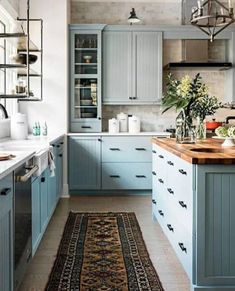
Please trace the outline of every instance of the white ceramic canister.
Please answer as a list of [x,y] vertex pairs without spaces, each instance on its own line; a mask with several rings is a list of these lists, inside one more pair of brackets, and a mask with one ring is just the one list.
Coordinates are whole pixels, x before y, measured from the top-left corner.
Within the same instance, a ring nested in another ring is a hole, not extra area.
[[21,140],[26,139],[27,139],[28,135],[28,125],[27,118],[26,114],[16,113],[11,118],[11,139]]
[[113,118],[111,119],[109,119],[108,123],[109,133],[118,133],[119,131],[119,121],[117,119]]
[[119,128],[120,132],[127,132],[128,130],[128,115],[122,112],[118,114],[117,115],[117,119],[119,122]]
[[140,131],[140,121],[139,117],[135,116],[130,116],[128,120],[129,126],[129,133],[139,133]]

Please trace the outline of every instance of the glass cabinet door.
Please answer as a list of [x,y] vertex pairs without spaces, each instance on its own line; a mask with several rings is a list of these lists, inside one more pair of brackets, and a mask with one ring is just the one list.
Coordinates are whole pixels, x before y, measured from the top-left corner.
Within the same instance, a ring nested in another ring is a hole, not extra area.
[[98,106],[97,101],[98,103],[97,96],[97,88],[98,82],[97,78],[75,78],[74,91],[74,117],[75,119],[86,118],[97,118],[98,114],[97,110]]
[[98,72],[97,57],[97,47],[98,47],[97,43],[98,39],[97,38],[97,34],[75,34],[74,45],[74,52],[75,50],[74,59],[74,63],[75,69],[74,67],[75,74],[97,74]]

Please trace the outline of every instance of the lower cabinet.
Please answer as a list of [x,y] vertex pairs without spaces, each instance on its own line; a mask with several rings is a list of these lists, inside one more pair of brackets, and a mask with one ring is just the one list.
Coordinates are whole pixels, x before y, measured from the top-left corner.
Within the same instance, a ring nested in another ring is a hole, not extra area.
[[73,136],[69,138],[69,190],[148,190],[152,188],[152,182],[151,169],[152,165],[151,160],[151,136],[105,136],[101,137],[87,136]]
[[12,291],[13,289],[13,238],[13,179],[13,174],[10,174],[4,178],[0,182],[0,291]]

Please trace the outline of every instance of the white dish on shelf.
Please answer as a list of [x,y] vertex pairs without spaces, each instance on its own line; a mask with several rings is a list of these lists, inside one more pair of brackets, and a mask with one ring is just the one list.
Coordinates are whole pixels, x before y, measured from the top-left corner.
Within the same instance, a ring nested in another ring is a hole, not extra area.
[[235,146],[234,139],[233,137],[225,137],[213,136],[212,138],[216,139],[220,139],[224,140],[224,141],[221,146],[224,147],[231,147]]

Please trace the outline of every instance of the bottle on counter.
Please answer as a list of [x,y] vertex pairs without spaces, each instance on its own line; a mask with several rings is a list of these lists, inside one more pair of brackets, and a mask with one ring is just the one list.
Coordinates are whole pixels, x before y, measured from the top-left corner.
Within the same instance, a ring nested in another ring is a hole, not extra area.
[[43,136],[47,136],[48,132],[47,123],[45,122],[42,128],[42,134]]
[[41,131],[40,124],[38,121],[37,126],[37,136],[40,136],[41,135]]
[[35,122],[33,126],[32,131],[33,136],[36,136],[37,134],[37,123]]

